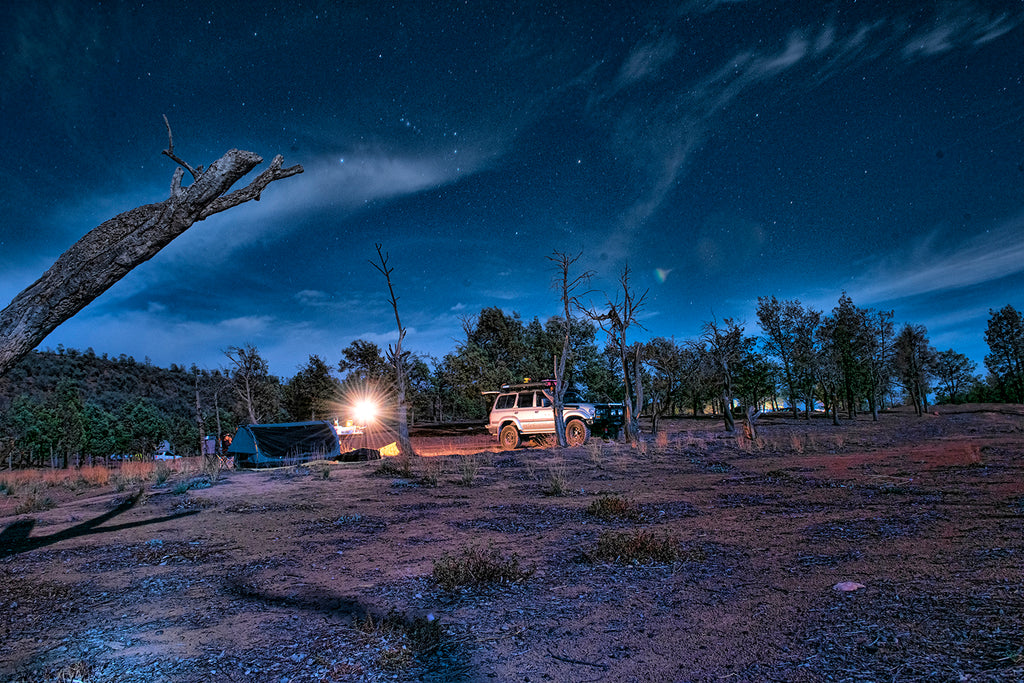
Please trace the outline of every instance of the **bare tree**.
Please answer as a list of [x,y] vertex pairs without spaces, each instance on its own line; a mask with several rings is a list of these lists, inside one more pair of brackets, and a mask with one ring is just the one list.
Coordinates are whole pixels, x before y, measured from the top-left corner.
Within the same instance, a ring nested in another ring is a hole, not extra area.
[[137,266],[149,259],[196,222],[251,200],[258,200],[269,183],[303,172],[301,165],[282,169],[282,156],[276,156],[267,168],[242,189],[226,194],[234,184],[263,161],[260,155],[232,148],[206,169],[193,169],[174,155],[173,142],[168,124],[169,148],[163,153],[188,168],[195,180],[187,188],[180,185],[185,172],[178,166],[173,175],[169,197],[164,201],[135,208],[114,217],[89,232],[73,245],[34,283],[20,293],[0,313],[0,376],[34,348],[59,325],[72,317]]
[[388,266],[388,255],[382,252],[382,244],[375,244],[379,262],[370,262],[386,279],[389,291],[389,300],[393,308],[398,330],[398,339],[394,346],[389,345],[388,358],[394,365],[396,380],[396,393],[398,432],[398,445],[401,455],[407,457],[416,455],[410,441],[408,424],[407,385],[406,363],[409,352],[403,352],[402,345],[406,332],[401,323],[397,304],[398,300],[395,294],[391,277],[393,269]]
[[233,380],[237,395],[246,408],[251,424],[258,424],[259,420],[257,416],[256,403],[261,390],[259,386],[267,375],[269,369],[265,360],[260,356],[256,347],[247,343],[244,347],[229,347],[224,353],[234,366]]
[[571,329],[573,317],[572,313],[573,309],[582,309],[575,292],[591,279],[593,272],[588,270],[570,280],[570,268],[583,256],[581,251],[574,258],[556,250],[548,259],[555,264],[557,272],[556,286],[559,288],[564,312],[564,331],[562,351],[554,360],[554,369],[555,385],[552,399],[555,421],[557,443],[561,447],[567,446],[563,412],[565,395],[568,387],[565,381],[566,362],[571,350]]
[[[631,347],[627,342],[627,331],[631,326],[644,327],[638,322],[637,314],[642,307],[649,290],[645,290],[639,297],[630,287],[629,282],[630,271],[627,264],[620,277],[622,299],[607,300],[607,311],[598,313],[594,308],[587,312],[588,317],[599,325],[608,335],[618,353],[623,373],[625,434],[630,444],[635,444],[639,437],[639,413],[643,406],[643,388],[639,376],[642,366],[640,360],[642,345],[638,344]],[[630,358],[631,350],[635,355]]]

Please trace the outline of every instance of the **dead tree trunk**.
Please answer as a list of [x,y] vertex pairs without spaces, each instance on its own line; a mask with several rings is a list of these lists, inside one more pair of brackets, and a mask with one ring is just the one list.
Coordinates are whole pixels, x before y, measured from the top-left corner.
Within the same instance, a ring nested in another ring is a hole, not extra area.
[[559,448],[568,446],[565,430],[564,407],[567,390],[566,373],[567,359],[571,352],[572,310],[582,308],[574,292],[592,277],[592,271],[586,271],[570,281],[569,268],[582,257],[582,251],[573,258],[562,252],[555,251],[548,259],[556,264],[558,275],[556,285],[560,290],[564,313],[564,334],[561,354],[555,356],[553,365],[555,385],[551,397],[555,421],[556,437]]
[[161,202],[134,208],[105,222],[88,233],[65,252],[43,276],[15,297],[0,314],[0,376],[26,355],[60,324],[72,317],[138,265],[148,260],[196,222],[251,200],[259,200],[262,191],[273,181],[300,173],[304,170],[298,165],[283,169],[280,155],[246,187],[225,195],[232,186],[264,160],[252,152],[231,149],[204,171],[193,171],[196,180],[186,188],[180,186],[184,171],[179,167],[174,172],[169,198]]
[[394,270],[388,266],[388,256],[382,252],[382,246],[379,242],[376,246],[379,262],[370,262],[375,268],[385,276],[398,330],[398,339],[394,346],[389,345],[388,356],[394,365],[396,380],[396,416],[398,424],[398,447],[402,457],[408,458],[416,455],[409,436],[407,390],[407,358],[410,352],[403,352],[402,345],[406,332],[400,320],[397,303],[398,299],[395,293],[390,275]]

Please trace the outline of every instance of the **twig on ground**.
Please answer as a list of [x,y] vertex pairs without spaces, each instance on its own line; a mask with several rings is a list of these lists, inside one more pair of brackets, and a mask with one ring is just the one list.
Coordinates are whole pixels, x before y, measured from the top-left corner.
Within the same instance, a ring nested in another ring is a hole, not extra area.
[[557,655],[548,648],[547,652],[550,656],[557,660],[568,663],[588,666],[600,669],[606,671],[610,668],[607,664],[595,663],[564,657]]

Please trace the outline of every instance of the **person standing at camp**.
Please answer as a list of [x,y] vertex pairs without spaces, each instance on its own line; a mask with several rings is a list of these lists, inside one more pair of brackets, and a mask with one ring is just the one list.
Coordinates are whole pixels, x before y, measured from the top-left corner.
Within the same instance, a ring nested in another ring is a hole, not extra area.
[[223,435],[222,440],[222,450],[221,454],[223,455],[227,453],[232,441],[232,436],[228,433]]

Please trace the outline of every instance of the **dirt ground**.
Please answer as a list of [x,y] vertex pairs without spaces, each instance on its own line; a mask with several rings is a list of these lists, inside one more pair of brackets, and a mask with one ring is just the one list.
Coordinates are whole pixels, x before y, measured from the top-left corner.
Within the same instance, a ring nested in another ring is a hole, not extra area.
[[[758,442],[725,433],[717,421],[667,420],[663,436],[646,435],[640,447],[595,441],[576,449],[523,448],[503,453],[485,436],[416,437],[417,448],[435,456],[415,460],[410,472],[380,471],[382,461],[222,473],[211,484],[189,472],[137,492],[94,489],[65,495],[53,509],[15,515],[18,493],[0,499],[0,681],[199,681],[313,682],[350,681],[1022,681],[1024,672],[1024,406],[961,406],[918,418],[905,412],[884,413],[879,424],[864,416],[835,428],[825,420],[762,419]],[[468,548],[519,569],[510,582],[446,587],[441,584],[434,564],[462,557]],[[670,546],[671,560],[602,556],[596,549],[608,538],[658,538]],[[595,514],[603,497],[631,513],[620,517]]]

